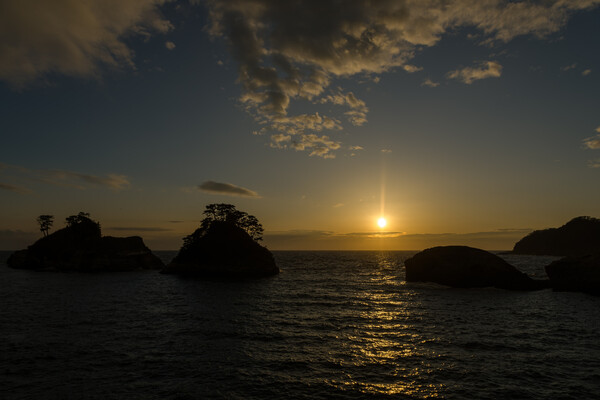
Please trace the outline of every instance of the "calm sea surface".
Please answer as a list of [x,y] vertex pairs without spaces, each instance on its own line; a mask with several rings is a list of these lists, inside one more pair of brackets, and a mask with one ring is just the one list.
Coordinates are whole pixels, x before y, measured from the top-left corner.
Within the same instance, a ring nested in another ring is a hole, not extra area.
[[[577,293],[555,293],[549,290],[525,293],[490,289],[452,289],[436,285],[404,283],[404,260],[414,252],[274,252],[282,272],[278,277],[257,281],[232,283],[199,281],[151,272],[92,274],[37,272],[8,269],[4,263],[9,253],[0,253],[0,398],[15,399],[170,399],[223,398],[234,399],[303,398],[462,398],[466,399],[531,398],[600,398],[600,298]],[[543,267],[552,257],[503,256],[523,271],[543,277]],[[175,252],[157,252],[167,262]]]

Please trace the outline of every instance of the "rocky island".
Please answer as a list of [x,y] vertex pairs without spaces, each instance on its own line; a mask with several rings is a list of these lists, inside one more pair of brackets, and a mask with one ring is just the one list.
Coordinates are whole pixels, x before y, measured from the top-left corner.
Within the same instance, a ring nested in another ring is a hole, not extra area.
[[102,236],[99,223],[89,218],[89,214],[81,212],[77,215],[68,217],[66,227],[48,235],[48,230],[51,223],[41,224],[41,229],[46,235],[37,241],[26,249],[18,251],[12,254],[7,261],[8,267],[24,269],[89,272],[112,271],[123,271],[147,269],[159,269],[165,266],[162,261],[147,248],[141,237],[120,237]]
[[546,272],[550,280],[551,286],[555,291],[578,291],[596,295],[600,295],[600,254],[596,253],[595,255],[578,256],[566,257],[555,261],[545,267]]
[[184,244],[175,258],[162,272],[203,278],[233,280],[268,277],[279,273],[279,269],[276,265],[272,254],[269,250],[258,243],[262,238],[263,227],[255,217],[244,212],[236,210],[234,205],[226,204],[210,204],[206,208],[200,227],[190,235],[184,238]]
[[498,256],[483,250],[464,246],[439,246],[422,251],[405,261],[407,282],[431,282],[453,287],[464,288],[492,287],[513,290],[537,290],[550,287],[547,281],[535,280],[521,272]]

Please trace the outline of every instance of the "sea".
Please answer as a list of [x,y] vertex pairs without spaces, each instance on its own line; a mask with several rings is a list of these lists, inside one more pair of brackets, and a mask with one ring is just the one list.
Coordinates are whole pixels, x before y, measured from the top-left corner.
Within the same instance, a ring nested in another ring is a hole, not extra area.
[[[277,251],[273,253],[282,273],[275,277],[253,281],[231,282],[188,279],[151,271],[88,274],[14,270],[5,266],[9,252],[0,252],[0,399],[431,399],[600,399],[600,296],[552,291],[518,292],[494,289],[457,289],[431,284],[405,283],[404,261],[416,252],[396,251],[327,252],[323,251]],[[503,254],[503,258],[531,276],[544,277],[544,266],[555,258]],[[155,252],[167,263],[176,252]]]

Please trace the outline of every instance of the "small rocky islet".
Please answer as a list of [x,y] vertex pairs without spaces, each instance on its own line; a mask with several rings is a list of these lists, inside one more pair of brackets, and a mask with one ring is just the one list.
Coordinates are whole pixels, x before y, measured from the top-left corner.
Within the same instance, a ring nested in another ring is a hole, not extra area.
[[168,264],[163,273],[212,279],[236,280],[241,279],[263,278],[278,274],[279,270],[270,251],[258,243],[262,238],[263,228],[255,217],[244,212],[236,210],[234,206],[229,204],[211,204],[206,207],[205,216],[199,228],[190,235],[184,238],[184,244],[172,262]]
[[141,237],[120,237],[102,236],[99,223],[89,218],[89,214],[81,212],[77,215],[67,218],[67,226],[40,239],[26,249],[18,251],[12,254],[6,262],[9,267],[21,269],[90,272],[113,271],[126,271],[146,269],[159,269],[165,266],[161,260],[146,247]]

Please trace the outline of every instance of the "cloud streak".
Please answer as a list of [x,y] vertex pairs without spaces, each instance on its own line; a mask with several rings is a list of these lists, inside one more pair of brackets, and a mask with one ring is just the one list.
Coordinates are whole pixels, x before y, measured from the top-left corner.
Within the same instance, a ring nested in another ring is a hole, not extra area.
[[140,232],[163,232],[172,231],[172,229],[165,228],[159,227],[110,227],[105,229],[108,229],[106,230],[120,231],[129,232],[127,231]]
[[260,198],[257,192],[251,190],[246,188],[227,183],[223,183],[212,181],[207,181],[198,186],[201,191],[212,194],[216,194],[230,196],[246,197],[255,198]]
[[490,249],[499,250],[512,248],[515,242],[532,231],[531,229],[499,229],[494,231],[463,233],[456,233],[412,234],[404,232],[384,232],[378,231],[343,233],[338,233],[330,231],[314,230],[298,230],[271,232],[266,232],[264,236],[267,245],[275,249],[305,249],[324,250],[347,249],[376,249],[382,246],[392,249],[398,249],[417,250],[438,245],[451,245],[468,244]]
[[26,188],[18,186],[8,184],[0,183],[0,190],[4,190],[9,191],[20,194],[30,194],[33,192],[32,191]]
[[[115,190],[122,190],[127,188],[130,184],[128,177],[120,174],[109,174],[104,176],[94,175],[71,171],[61,170],[37,170],[19,166],[0,163],[0,174],[10,174],[13,179],[17,179],[33,181],[57,186],[74,188],[82,190],[90,185],[106,187]],[[30,193],[30,189],[4,184],[4,190],[10,190],[9,187],[13,187],[16,193],[19,189],[25,193]]]

